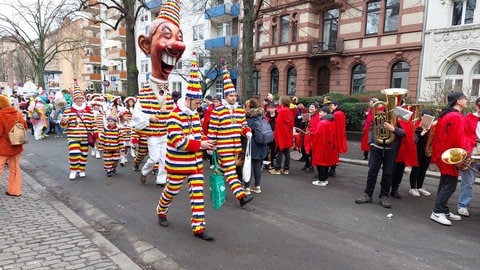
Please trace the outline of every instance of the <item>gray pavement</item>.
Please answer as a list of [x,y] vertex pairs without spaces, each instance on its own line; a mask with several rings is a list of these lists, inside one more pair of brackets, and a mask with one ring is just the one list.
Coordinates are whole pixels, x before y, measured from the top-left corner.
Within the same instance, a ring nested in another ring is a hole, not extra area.
[[[133,270],[142,268],[105,238],[91,226],[45,189],[34,179],[23,171],[23,195],[19,197],[10,197],[5,194],[8,172],[7,167],[0,178],[0,270],[11,269],[126,269]],[[343,162],[366,166],[368,161],[362,160],[363,154],[360,150],[359,142],[352,140],[349,144],[349,151],[340,157]],[[428,171],[429,176],[439,176],[438,172]],[[176,266],[170,269],[178,269]]]

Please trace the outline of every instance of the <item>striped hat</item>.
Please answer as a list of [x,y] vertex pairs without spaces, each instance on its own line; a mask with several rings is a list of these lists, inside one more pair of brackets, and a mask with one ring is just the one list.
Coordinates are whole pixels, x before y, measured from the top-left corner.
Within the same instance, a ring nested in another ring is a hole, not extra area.
[[179,3],[180,5],[180,0],[166,0],[168,1],[164,2],[157,17],[157,18],[162,19],[169,21],[178,27],[179,27],[180,21],[180,8]]
[[193,52],[192,60],[191,65],[189,76],[189,79],[186,93],[186,97],[188,97],[192,99],[202,99],[203,97],[202,92],[202,88],[200,82],[200,74],[197,62],[196,53],[197,52]]
[[80,90],[80,88],[76,89],[73,92],[72,96],[72,100],[74,101],[78,98],[85,98],[83,91]]
[[223,92],[225,97],[229,94],[237,92],[233,83],[230,77],[230,74],[226,65],[225,61],[226,60],[222,58],[221,60],[222,70],[224,85],[224,90]]
[[133,100],[134,104],[136,102],[136,98],[132,96],[128,96],[130,97],[126,97],[124,101],[124,104],[126,104],[131,100]]

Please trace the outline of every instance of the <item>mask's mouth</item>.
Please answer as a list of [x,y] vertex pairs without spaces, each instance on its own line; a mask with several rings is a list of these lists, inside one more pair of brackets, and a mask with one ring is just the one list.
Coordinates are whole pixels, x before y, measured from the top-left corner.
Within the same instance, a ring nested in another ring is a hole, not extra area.
[[161,69],[161,73],[163,77],[162,79],[166,80],[171,72],[174,68],[177,62],[177,57],[173,56],[169,54],[168,50],[165,50],[162,54]]

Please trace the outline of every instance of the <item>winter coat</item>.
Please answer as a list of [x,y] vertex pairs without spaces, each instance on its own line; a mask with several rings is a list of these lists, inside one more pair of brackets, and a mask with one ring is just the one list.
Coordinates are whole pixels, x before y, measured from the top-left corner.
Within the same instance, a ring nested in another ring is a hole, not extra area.
[[250,109],[247,113],[246,111],[247,123],[250,128],[251,128],[253,136],[252,135],[251,144],[251,158],[254,159],[258,160],[262,160],[266,157],[267,153],[267,144],[261,144],[259,143],[254,139],[255,135],[255,127],[260,124],[260,120],[264,117],[263,114],[263,109],[261,108],[253,108],[255,109]]
[[279,150],[289,149],[293,147],[294,145],[293,130],[294,126],[293,111],[288,107],[280,106],[277,110],[278,115],[276,121],[274,133],[274,137],[276,145]]
[[418,166],[418,162],[417,155],[413,155],[413,153],[417,153],[417,146],[415,140],[414,130],[411,122],[399,119],[398,123],[405,132],[405,136],[401,138],[401,142],[397,153],[396,162],[403,162],[406,166],[410,166],[414,167]]
[[20,154],[23,150],[23,145],[12,146],[9,141],[8,134],[16,121],[20,121],[23,125],[26,130],[27,128],[27,124],[24,118],[22,113],[13,107],[5,107],[0,110],[0,156],[14,156]]
[[334,122],[334,117],[331,113],[322,117],[318,123],[316,129],[313,133],[312,139],[312,162],[311,160],[313,166],[329,166],[336,165],[339,161],[339,155],[337,143],[336,125]]
[[442,153],[446,150],[452,148],[465,148],[464,133],[464,121],[461,112],[452,108],[448,108],[443,110],[437,123],[433,137],[432,148],[432,163],[437,165],[442,175],[449,175],[454,177],[458,177],[458,170],[456,166],[444,163],[441,158]]
[[336,126],[337,134],[337,142],[338,152],[341,154],[348,152],[348,148],[346,134],[346,117],[345,113],[341,110],[338,109],[333,112],[334,122]]

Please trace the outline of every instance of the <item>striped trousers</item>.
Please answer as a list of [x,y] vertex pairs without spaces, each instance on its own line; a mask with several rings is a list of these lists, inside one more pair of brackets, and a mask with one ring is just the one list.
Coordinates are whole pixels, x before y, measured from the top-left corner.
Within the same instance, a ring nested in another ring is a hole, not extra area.
[[157,215],[167,215],[169,205],[170,205],[175,197],[179,192],[186,180],[188,184],[188,189],[190,198],[191,212],[191,228],[194,233],[200,233],[204,231],[206,222],[205,221],[204,198],[203,187],[204,185],[203,174],[179,175],[167,173],[167,183],[158,202],[157,211]]
[[85,167],[87,163],[89,145],[87,140],[86,138],[83,140],[78,141],[76,140],[68,140],[68,149],[69,153],[68,155],[70,172],[83,172],[85,171]]
[[220,161],[219,163],[224,173],[224,176],[232,192],[236,198],[238,200],[239,200],[246,196],[246,194],[243,189],[242,185],[239,179],[238,180],[238,175],[236,169],[235,159],[235,155],[227,154],[229,155],[223,155],[219,157]]
[[104,170],[107,172],[115,170],[117,168],[119,160],[120,160],[120,152],[118,151],[104,151],[103,155],[104,165]]

